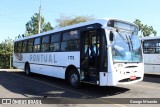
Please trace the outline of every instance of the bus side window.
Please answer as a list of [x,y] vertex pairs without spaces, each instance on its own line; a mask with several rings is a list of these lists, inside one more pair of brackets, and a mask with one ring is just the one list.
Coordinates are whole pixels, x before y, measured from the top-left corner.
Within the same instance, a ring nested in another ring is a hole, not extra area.
[[29,39],[31,40],[28,40],[27,52],[29,53],[32,52],[33,48],[33,39]]
[[40,36],[39,38],[35,38],[34,41],[33,52],[40,52],[41,39]]
[[68,31],[63,33],[61,45],[61,51],[79,51],[79,47],[80,43],[79,39],[80,39],[79,31],[77,30],[71,30],[73,31]]
[[20,53],[22,52],[22,41],[21,41],[19,42],[18,43],[18,50],[17,48],[19,54]]
[[14,53],[18,53],[18,43],[16,41],[14,44]]
[[42,46],[41,51],[44,52],[48,52],[49,50],[49,40],[50,36],[45,36],[43,37],[42,38]]
[[27,49],[27,40],[26,40],[22,42],[22,52],[25,53]]
[[52,52],[56,51],[60,51],[60,45],[61,37],[61,33],[56,33],[58,34],[52,34],[51,37],[50,50]]

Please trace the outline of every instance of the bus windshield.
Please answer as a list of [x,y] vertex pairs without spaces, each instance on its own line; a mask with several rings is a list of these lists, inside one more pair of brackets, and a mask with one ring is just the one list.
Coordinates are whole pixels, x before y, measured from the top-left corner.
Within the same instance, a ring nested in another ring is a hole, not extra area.
[[138,37],[138,34],[136,32],[126,31],[115,31],[113,32],[114,36],[113,43],[112,47],[113,57],[114,62],[142,62],[142,57],[141,46],[140,41]]

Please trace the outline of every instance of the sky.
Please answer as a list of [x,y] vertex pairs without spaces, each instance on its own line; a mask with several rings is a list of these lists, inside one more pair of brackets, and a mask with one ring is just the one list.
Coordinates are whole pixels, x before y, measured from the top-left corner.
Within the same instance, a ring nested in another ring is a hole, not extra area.
[[0,0],[0,42],[1,42],[8,38],[15,40],[15,37],[19,35],[20,34],[24,34],[25,32],[25,25],[31,18],[34,14],[34,13],[38,13],[40,4],[40,1],[41,1],[41,4],[42,8],[41,13],[45,20],[45,22],[50,22],[53,27],[56,26],[56,21],[54,21],[62,15],[69,16],[93,16],[96,18],[114,18],[126,20],[134,23],[135,19],[140,19],[142,23],[153,27],[157,32],[157,36],[160,35],[160,0],[111,0]]

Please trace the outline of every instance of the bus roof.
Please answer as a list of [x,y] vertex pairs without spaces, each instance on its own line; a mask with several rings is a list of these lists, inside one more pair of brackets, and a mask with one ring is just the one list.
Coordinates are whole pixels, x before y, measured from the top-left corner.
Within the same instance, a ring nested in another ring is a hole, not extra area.
[[81,27],[88,25],[95,24],[101,24],[103,28],[104,26],[104,28],[107,27],[107,24],[109,20],[122,21],[120,22],[128,23],[132,25],[137,26],[136,24],[123,20],[112,18],[104,18],[102,19],[97,19],[90,21],[86,22],[82,22],[82,23],[72,25],[60,28],[58,28],[45,32],[39,34],[31,35],[33,36],[28,36],[23,38],[19,38],[16,40],[14,41],[19,41],[32,38],[37,37],[44,35],[45,35],[58,32],[62,31],[76,28]]

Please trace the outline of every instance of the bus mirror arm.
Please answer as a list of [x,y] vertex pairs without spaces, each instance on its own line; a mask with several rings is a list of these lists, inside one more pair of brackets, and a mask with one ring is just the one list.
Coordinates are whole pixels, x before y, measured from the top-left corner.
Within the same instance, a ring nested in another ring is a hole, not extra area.
[[109,37],[110,41],[113,41],[114,35],[112,31],[110,31]]

